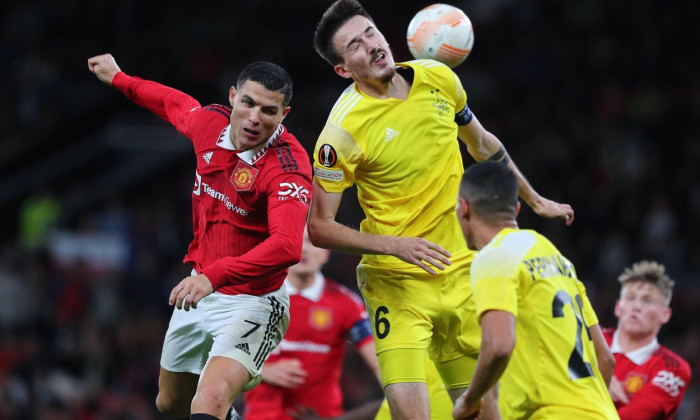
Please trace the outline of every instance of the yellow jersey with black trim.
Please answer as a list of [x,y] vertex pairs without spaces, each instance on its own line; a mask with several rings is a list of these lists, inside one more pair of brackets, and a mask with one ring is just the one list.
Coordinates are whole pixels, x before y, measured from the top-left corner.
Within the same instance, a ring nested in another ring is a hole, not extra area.
[[555,413],[557,418],[598,419],[616,419],[618,416],[599,369],[589,327],[599,322],[587,297],[583,283],[578,280],[574,267],[547,238],[534,231],[505,228],[476,255],[471,268],[471,284],[478,317],[491,310],[507,311],[516,317],[516,344],[509,363],[499,383],[499,404],[503,418],[530,418],[537,412]]
[[[366,233],[424,238],[440,245],[456,256],[470,252],[467,248],[458,223],[455,208],[463,167],[458,141],[455,114],[463,109],[466,103],[466,94],[458,77],[450,68],[434,60],[416,60],[397,64],[398,71],[412,71],[413,77],[411,89],[406,99],[377,99],[364,94],[354,83],[343,92],[332,109],[324,128],[317,141],[314,153],[314,172],[316,182],[327,192],[341,192],[355,184],[358,191],[358,199],[366,217],[361,223],[360,230]],[[377,255],[364,255],[363,263],[409,265],[392,256]]]

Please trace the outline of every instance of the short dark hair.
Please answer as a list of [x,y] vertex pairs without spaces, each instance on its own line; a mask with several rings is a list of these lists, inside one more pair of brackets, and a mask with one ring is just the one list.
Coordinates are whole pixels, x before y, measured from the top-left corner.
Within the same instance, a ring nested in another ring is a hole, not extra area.
[[259,61],[250,64],[243,69],[239,76],[235,88],[240,89],[245,82],[249,80],[259,83],[268,90],[280,92],[284,95],[283,104],[286,108],[291,101],[293,91],[293,87],[291,78],[285,69],[275,64],[269,62]]
[[470,209],[484,219],[491,220],[515,216],[518,197],[518,187],[517,180],[513,172],[505,164],[489,161],[474,163],[466,170],[462,178],[459,195],[469,203]]
[[343,61],[341,56],[335,49],[333,45],[333,38],[339,28],[347,21],[355,16],[364,16],[373,22],[372,18],[360,3],[356,0],[337,0],[329,7],[323,15],[316,28],[314,35],[314,47],[319,55],[332,65],[340,64]]

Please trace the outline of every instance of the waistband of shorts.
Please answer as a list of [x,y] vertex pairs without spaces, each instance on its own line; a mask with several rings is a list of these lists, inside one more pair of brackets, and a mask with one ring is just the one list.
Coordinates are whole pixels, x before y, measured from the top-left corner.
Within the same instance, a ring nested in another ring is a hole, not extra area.
[[[372,267],[381,268],[402,270],[411,271],[425,271],[414,264],[407,263],[393,256],[379,255],[374,255],[364,254],[360,262],[360,265],[364,265]],[[452,267],[457,262],[464,260],[473,259],[476,253],[474,250],[467,249],[456,253],[449,258],[452,263]]]

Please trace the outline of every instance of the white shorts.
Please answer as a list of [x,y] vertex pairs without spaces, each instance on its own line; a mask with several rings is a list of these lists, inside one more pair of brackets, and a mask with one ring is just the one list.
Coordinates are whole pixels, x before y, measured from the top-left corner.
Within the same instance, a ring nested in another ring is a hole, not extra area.
[[279,344],[289,325],[289,297],[283,285],[279,290],[261,296],[245,295],[227,295],[215,292],[199,301],[196,309],[187,311],[175,308],[165,337],[160,363],[163,368],[171,372],[184,372],[200,374],[210,356],[221,356],[233,359],[241,363],[250,372],[251,378],[242,391],[253,389],[261,380],[262,365],[274,348]]

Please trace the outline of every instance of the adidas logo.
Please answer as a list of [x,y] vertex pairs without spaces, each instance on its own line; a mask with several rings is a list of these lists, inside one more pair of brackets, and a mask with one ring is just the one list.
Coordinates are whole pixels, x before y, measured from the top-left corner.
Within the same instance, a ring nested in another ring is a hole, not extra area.
[[204,154],[203,157],[207,164],[209,164],[212,156],[213,156],[213,151],[211,151]]
[[399,132],[387,127],[386,129],[385,136],[385,142],[388,142],[396,137],[399,133]]
[[235,348],[239,349],[249,355],[250,355],[248,343],[240,343],[236,345],[235,344]]

